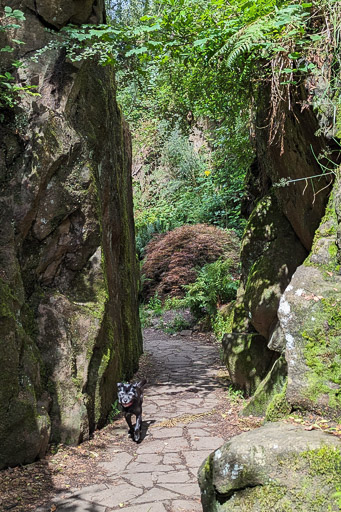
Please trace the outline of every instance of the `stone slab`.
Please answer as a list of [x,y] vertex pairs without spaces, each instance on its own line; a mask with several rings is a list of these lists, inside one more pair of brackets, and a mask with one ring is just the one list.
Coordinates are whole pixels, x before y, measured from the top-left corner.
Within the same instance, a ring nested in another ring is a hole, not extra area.
[[125,452],[123,452],[112,456],[112,461],[101,463],[100,462],[100,466],[104,468],[108,473],[110,475],[118,474],[122,473],[125,469],[126,467],[133,458],[134,457]]
[[143,490],[125,482],[121,481],[110,485],[106,485],[104,489],[92,490],[88,490],[84,489],[77,493],[75,496],[79,499],[92,502],[90,505],[97,504],[112,508],[120,505],[120,503],[127,503],[131,500],[139,496],[143,493]]

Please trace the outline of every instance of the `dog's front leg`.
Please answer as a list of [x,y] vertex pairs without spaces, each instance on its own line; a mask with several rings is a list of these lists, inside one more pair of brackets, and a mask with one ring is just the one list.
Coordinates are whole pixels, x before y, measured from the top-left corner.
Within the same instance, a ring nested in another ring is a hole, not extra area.
[[129,434],[132,435],[133,435],[134,430],[132,424],[131,418],[131,414],[127,413],[125,416],[125,418],[129,427]]
[[140,440],[142,423],[142,410],[141,413],[137,415],[136,416],[136,422],[134,432],[134,439],[137,443]]

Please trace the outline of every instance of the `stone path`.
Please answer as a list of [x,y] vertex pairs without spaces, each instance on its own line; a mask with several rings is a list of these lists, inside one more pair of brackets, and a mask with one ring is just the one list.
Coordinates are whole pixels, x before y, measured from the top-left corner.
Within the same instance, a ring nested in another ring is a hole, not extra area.
[[215,415],[221,399],[221,387],[216,377],[217,371],[220,369],[218,347],[196,338],[180,336],[168,336],[161,332],[148,329],[145,334],[145,349],[158,363],[158,375],[147,387],[145,391],[143,419],[143,440],[139,445],[132,442],[133,450],[127,451],[124,447],[116,446],[111,449],[106,462],[101,462],[98,466],[109,475],[105,483],[89,486],[75,492],[70,492],[63,500],[55,498],[52,506],[38,507],[37,512],[106,512],[120,510],[128,512],[192,512],[201,511],[200,493],[197,481],[197,470],[207,455],[223,443],[224,439],[215,433],[216,420]]

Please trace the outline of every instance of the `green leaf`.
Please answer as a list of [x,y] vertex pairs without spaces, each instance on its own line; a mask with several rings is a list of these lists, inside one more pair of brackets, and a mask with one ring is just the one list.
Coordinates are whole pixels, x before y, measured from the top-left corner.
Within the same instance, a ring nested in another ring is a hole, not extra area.
[[127,57],[134,55],[142,54],[148,52],[148,48],[144,46],[144,47],[133,49],[127,52],[125,55]]
[[7,46],[4,47],[0,49],[0,52],[13,52],[14,50],[14,48],[7,45]]
[[318,41],[322,39],[322,36],[321,36],[317,34],[311,34],[313,35],[309,35],[310,39],[313,41]]
[[208,38],[202,38],[204,39],[197,40],[193,42],[193,45],[194,47],[199,46],[203,46],[208,40]]

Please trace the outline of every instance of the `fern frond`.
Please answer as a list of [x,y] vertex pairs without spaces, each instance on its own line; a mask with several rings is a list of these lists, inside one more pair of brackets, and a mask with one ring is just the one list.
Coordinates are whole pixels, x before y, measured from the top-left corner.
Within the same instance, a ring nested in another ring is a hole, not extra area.
[[281,9],[277,9],[255,20],[251,23],[243,27],[228,37],[226,41],[212,57],[213,59],[223,55],[227,57],[226,63],[228,67],[232,67],[240,56],[247,53],[259,47],[263,46],[263,43],[275,38],[273,37],[280,32],[285,34],[285,27],[299,26],[304,24],[304,20],[307,15],[300,4],[292,4]]

